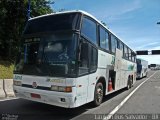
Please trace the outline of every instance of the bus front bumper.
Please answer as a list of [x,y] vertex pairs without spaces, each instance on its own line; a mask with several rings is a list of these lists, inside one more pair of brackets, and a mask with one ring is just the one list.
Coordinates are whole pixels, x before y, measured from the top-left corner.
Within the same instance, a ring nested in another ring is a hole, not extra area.
[[71,93],[57,92],[53,91],[41,90],[29,88],[27,88],[19,86],[13,86],[14,92],[16,96],[17,97],[33,101],[44,103],[57,106],[62,107],[68,108],[72,108],[76,107],[76,97]]

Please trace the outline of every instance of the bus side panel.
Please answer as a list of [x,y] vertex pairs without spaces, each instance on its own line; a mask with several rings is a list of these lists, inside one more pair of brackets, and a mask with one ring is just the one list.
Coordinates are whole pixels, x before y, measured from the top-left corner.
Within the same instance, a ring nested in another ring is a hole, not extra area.
[[[114,67],[113,69],[114,65],[114,59],[115,59],[114,55],[112,55],[106,52],[104,52],[100,50],[98,52],[98,78],[102,77],[106,78],[105,79],[106,85],[106,91],[105,95],[109,94],[108,93],[108,86],[109,72],[112,68],[113,71]],[[100,79],[96,79],[98,80]]]
[[122,76],[121,73],[122,59],[122,51],[116,48],[115,60],[114,71],[116,71],[116,75],[115,84],[115,90],[120,89],[122,85],[121,82],[122,84],[121,77]]
[[78,77],[76,80],[76,107],[80,106],[86,103],[87,103],[87,93],[88,85],[89,75],[85,75],[85,76]]

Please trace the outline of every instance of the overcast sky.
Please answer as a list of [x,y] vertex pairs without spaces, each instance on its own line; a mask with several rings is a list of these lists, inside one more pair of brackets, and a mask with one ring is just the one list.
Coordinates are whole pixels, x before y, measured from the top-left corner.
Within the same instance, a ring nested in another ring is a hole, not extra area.
[[[70,10],[82,10],[87,12],[91,14],[97,18],[98,20],[103,21],[107,24],[107,27],[112,31],[121,39],[134,50],[146,50],[159,49],[160,51],[160,25],[156,24],[159,20],[160,23],[160,0],[54,0],[55,2],[56,3],[51,5],[53,9],[57,11],[61,9]],[[151,56],[138,56],[136,57],[142,58],[149,61],[149,64],[154,63],[160,64],[160,55],[158,56],[153,56],[149,55]]]

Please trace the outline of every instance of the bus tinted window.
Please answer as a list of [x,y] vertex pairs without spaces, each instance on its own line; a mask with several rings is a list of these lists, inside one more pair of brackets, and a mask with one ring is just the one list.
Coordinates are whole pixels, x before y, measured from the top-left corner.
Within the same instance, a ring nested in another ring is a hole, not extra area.
[[96,48],[92,47],[91,48],[91,54],[90,58],[91,56],[90,64],[90,68],[91,72],[96,70],[97,68],[97,61],[98,53]]
[[113,35],[111,35],[111,48],[113,53],[115,53],[117,46],[117,41]]
[[128,58],[128,50],[127,46],[124,46],[124,56],[127,60]]
[[84,35],[86,37],[92,42],[96,44],[97,44],[96,37],[96,23],[89,19],[85,18],[83,18],[81,31],[82,35]]
[[132,61],[135,62],[134,58],[135,60],[135,55],[133,51],[131,51],[132,53],[131,52],[132,57],[131,55],[132,59]]
[[129,53],[128,56],[129,54],[129,60],[132,60],[131,51],[132,50],[128,49]]
[[24,31],[24,34],[30,34],[37,33],[48,32],[62,30],[67,30],[76,29],[76,25],[78,20],[78,14],[74,13],[70,14],[65,14],[55,15],[51,15],[43,17],[32,19],[28,21],[30,22],[28,22],[26,27]]
[[100,27],[100,47],[105,49],[106,47],[106,39],[105,30],[104,29]]
[[105,35],[106,35],[106,50],[109,50],[109,33],[107,31]]
[[124,56],[124,50],[123,43],[121,42],[119,42],[119,46],[121,51],[122,51],[122,56]]
[[120,42],[117,38],[117,48],[120,49]]
[[89,50],[88,45],[88,44],[89,43],[85,42],[83,43],[82,43],[80,47],[81,49],[80,57],[79,70],[79,75],[88,73],[89,71],[88,72],[89,68],[89,64],[88,57],[89,53],[88,48]]

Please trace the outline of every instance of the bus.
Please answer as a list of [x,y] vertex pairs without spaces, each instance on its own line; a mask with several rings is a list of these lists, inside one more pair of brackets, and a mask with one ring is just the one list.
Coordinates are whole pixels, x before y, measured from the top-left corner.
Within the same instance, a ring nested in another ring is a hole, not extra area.
[[150,64],[150,66],[149,66],[151,70],[160,70],[160,64]]
[[112,93],[123,88],[131,89],[136,80],[136,53],[122,41],[105,26],[99,21],[94,17],[88,13],[80,10],[75,10],[73,11],[68,11],[55,13],[44,15],[29,19],[28,23],[25,27],[22,37],[22,42],[17,59],[15,64],[13,81],[14,92],[17,97],[30,100],[66,108],[74,108],[85,104],[91,102],[96,106],[99,106],[102,102],[104,96],[108,94]]
[[148,69],[148,61],[138,58],[137,58],[136,62],[137,60],[137,79],[144,78],[142,77],[147,77]]

